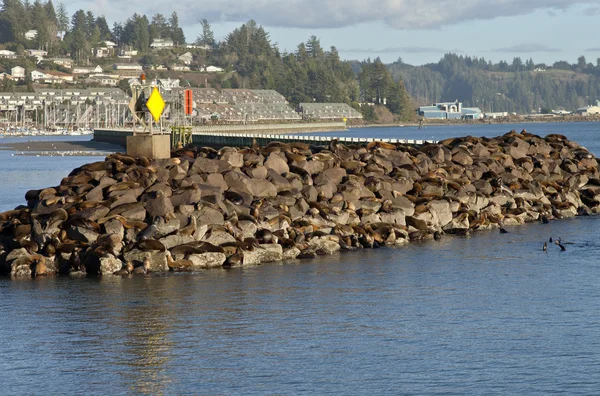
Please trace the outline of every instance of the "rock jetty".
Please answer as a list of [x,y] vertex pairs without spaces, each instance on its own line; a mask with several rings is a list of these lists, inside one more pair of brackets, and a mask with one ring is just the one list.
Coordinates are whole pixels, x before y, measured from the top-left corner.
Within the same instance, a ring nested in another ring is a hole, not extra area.
[[476,230],[597,213],[600,209],[600,177],[597,160],[587,149],[555,133],[544,138],[525,132],[511,132],[496,138],[463,137],[420,146],[374,142],[364,145],[344,145],[335,140],[327,147],[314,147],[301,143],[273,142],[264,147],[224,148],[220,149],[189,147],[174,151],[171,160],[151,160],[112,153],[103,161],[88,164],[76,169],[57,186],[26,192],[27,205],[0,214],[0,272],[18,277],[58,274],[122,274],[173,271],[192,271],[205,268],[236,267],[286,259],[309,258],[338,251],[398,245],[417,240],[440,238],[447,234],[464,235]]

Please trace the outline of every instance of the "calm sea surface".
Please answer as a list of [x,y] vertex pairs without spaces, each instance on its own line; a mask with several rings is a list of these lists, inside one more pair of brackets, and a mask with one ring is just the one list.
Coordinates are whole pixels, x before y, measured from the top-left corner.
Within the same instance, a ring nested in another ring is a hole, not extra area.
[[[142,277],[64,278],[52,277],[14,281],[0,278],[0,370],[2,377],[1,395],[32,394],[258,394],[407,394],[480,395],[539,394],[596,395],[600,390],[600,218],[588,217],[510,228],[508,233],[482,232],[468,238],[450,238],[402,247],[347,253],[306,261],[298,261],[240,269]],[[0,150],[0,211],[22,204],[25,190],[56,185],[72,168],[100,158],[78,157],[19,157]],[[351,130],[348,134],[408,138],[441,138],[466,135],[495,136],[521,125],[447,127],[368,129]],[[536,134],[563,133],[600,155],[600,123],[526,124],[526,128]],[[544,254],[541,244],[551,236],[567,242],[565,253],[553,248]]]

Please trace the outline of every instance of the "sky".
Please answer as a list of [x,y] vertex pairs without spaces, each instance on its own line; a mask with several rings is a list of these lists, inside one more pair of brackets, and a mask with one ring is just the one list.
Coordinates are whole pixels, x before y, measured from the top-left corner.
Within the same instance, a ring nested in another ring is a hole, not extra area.
[[416,65],[436,62],[447,52],[480,57],[497,62],[501,60],[512,62],[513,57],[532,58],[535,63],[551,64],[561,59],[575,64],[578,57],[584,55],[587,61],[595,64],[600,55],[600,41],[597,24],[600,19],[600,0],[377,0],[181,0],[174,2],[155,0],[63,0],[71,14],[80,8],[106,17],[110,25],[115,21],[121,22],[135,12],[147,15],[149,19],[158,12],[168,16],[176,10],[188,42],[193,42],[200,31],[199,19],[206,18],[211,24],[217,40],[221,40],[236,27],[252,18],[264,27],[282,51],[293,52],[300,42],[304,42],[312,35],[317,36],[325,49],[335,45],[343,59],[362,59],[380,57],[386,64],[401,58],[404,63]]

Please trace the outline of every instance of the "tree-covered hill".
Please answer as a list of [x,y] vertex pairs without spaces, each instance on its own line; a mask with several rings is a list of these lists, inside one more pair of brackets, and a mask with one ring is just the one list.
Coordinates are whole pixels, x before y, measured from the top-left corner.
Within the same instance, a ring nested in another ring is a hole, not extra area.
[[468,106],[477,106],[486,111],[503,111],[525,113],[542,109],[561,109],[574,110],[580,107],[595,103],[600,97],[600,61],[595,65],[586,62],[585,57],[580,57],[575,65],[560,60],[552,65],[536,64],[530,59],[525,62],[516,57],[511,64],[502,61],[496,64],[486,62],[484,58],[465,57],[453,54],[446,54],[438,63],[421,66],[413,66],[403,63],[401,59],[387,66],[395,79],[403,81],[408,91],[417,103],[424,104],[458,99]]

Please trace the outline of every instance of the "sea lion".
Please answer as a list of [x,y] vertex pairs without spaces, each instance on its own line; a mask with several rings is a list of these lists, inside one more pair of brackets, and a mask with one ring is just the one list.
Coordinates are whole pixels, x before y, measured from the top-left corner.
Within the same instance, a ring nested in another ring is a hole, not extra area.
[[42,276],[47,275],[46,259],[44,256],[40,255],[34,255],[33,258],[33,270],[32,275],[33,277],[38,276]]
[[131,261],[127,261],[127,262],[121,269],[114,272],[113,274],[116,275],[128,275],[132,273],[134,269],[134,267]]
[[137,246],[139,247],[137,248],[144,251],[156,250],[161,251],[165,251],[166,249],[165,245],[161,242],[157,240],[151,239],[147,239],[140,241]]
[[150,260],[148,256],[146,256],[143,261],[143,262],[142,266],[139,266],[133,269],[133,273],[136,274],[145,274],[149,273],[150,264]]
[[167,265],[170,271],[190,271],[194,268],[194,263],[190,260],[184,259],[178,260],[174,260],[170,252],[167,249],[166,253]]
[[196,232],[197,226],[197,221],[195,216],[189,216],[189,223],[188,225],[181,228],[177,231],[177,235],[184,236],[191,236]]

